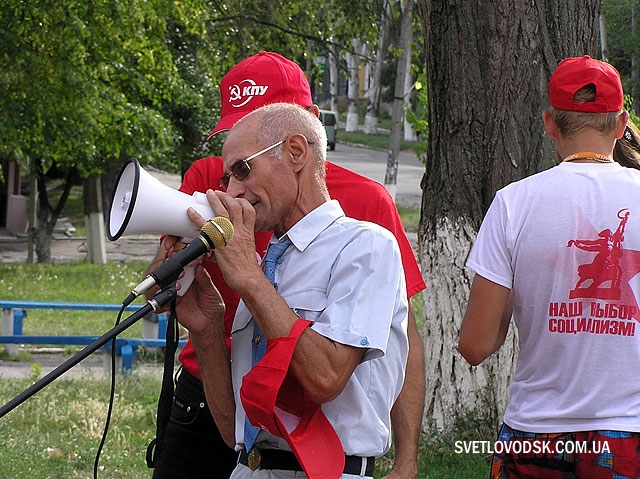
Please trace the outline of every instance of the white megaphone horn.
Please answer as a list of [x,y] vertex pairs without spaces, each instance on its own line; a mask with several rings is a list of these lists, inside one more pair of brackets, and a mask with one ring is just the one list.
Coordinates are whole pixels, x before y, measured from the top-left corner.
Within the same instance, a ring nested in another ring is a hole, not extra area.
[[[117,180],[107,221],[107,235],[109,240],[114,241],[125,235],[148,233],[165,234],[180,237],[182,242],[189,243],[201,233],[187,216],[187,208],[192,207],[204,218],[208,220],[215,216],[206,198],[206,194],[199,192],[189,195],[163,184],[140,166],[134,157],[123,167]],[[177,295],[184,295],[193,280],[193,267],[184,267],[184,277],[179,282],[181,286]]]
[[181,237],[185,243],[198,236],[199,231],[187,216],[187,208],[192,207],[205,219],[210,219],[215,216],[208,202],[204,193],[196,192],[191,195],[181,192],[162,183],[141,167],[136,159],[131,159],[122,169],[116,183],[107,222],[108,226],[107,231],[108,239],[114,241],[125,235],[148,233],[166,234]]

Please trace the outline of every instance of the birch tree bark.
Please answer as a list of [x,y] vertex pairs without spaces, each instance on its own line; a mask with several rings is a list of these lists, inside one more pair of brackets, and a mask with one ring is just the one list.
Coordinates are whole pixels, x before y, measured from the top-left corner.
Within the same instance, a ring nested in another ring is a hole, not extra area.
[[359,105],[360,87],[359,83],[360,77],[360,64],[362,56],[363,47],[362,42],[355,38],[352,42],[354,53],[349,52],[346,56],[349,76],[347,97],[348,95],[348,104],[347,117],[345,131],[350,132],[357,131],[359,122]]
[[379,114],[381,84],[382,72],[386,52],[388,48],[388,41],[390,25],[390,1],[386,0],[380,20],[379,37],[375,60],[374,61],[372,67],[371,84],[368,93],[368,101],[364,124],[364,133],[369,134],[376,134],[377,130]]
[[401,52],[397,62],[396,75],[394,89],[394,98],[392,110],[392,118],[386,171],[384,181],[384,185],[390,191],[391,196],[395,198],[397,187],[397,180],[398,158],[400,147],[405,100],[405,81],[406,69],[408,64],[407,57],[410,53],[410,36],[413,8],[415,0],[404,0],[404,5],[402,6],[401,33],[398,48]]

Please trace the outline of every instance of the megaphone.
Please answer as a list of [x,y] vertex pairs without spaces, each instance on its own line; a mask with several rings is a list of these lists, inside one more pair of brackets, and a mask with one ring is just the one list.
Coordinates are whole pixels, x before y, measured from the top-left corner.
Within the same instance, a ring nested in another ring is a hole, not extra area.
[[[204,219],[210,219],[215,216],[206,198],[206,194],[199,192],[188,195],[163,184],[140,166],[134,157],[122,168],[115,186],[107,222],[107,235],[109,240],[114,241],[125,235],[144,233],[166,234],[180,237],[182,242],[189,243],[201,233],[187,216],[187,209],[192,206]],[[193,267],[184,267],[184,277],[178,281],[181,285],[177,295],[184,295],[194,278]],[[140,294],[135,289],[127,300],[131,300]],[[228,240],[234,232],[224,231]]]
[[187,216],[187,209],[192,206],[204,219],[210,219],[215,216],[208,202],[204,193],[198,192],[189,195],[174,189],[162,183],[141,167],[136,159],[131,159],[122,169],[117,180],[107,221],[108,227],[107,235],[109,240],[114,241],[125,235],[144,233],[166,234],[184,238],[185,243],[198,236],[199,231]]

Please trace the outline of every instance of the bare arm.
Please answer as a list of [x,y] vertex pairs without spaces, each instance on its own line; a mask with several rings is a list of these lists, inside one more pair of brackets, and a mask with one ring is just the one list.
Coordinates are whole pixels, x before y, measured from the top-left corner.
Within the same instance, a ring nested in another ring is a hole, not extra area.
[[424,346],[416,324],[414,311],[409,299],[408,335],[409,343],[409,353],[406,368],[404,385],[391,411],[391,422],[395,451],[395,458],[393,467],[386,479],[414,479],[418,472],[417,458],[423,411],[424,407],[425,387]]
[[508,330],[511,313],[511,301],[510,290],[477,274],[473,281],[466,311],[461,325],[458,348],[463,357],[472,365],[477,365],[500,348],[504,341]]

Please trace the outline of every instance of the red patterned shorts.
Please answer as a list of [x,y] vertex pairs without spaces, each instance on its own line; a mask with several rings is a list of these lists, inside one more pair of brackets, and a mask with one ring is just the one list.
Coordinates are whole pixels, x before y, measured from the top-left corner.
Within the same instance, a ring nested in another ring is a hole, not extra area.
[[540,479],[640,479],[640,433],[635,433],[616,431],[592,431],[546,434],[517,431],[503,424],[494,448],[491,472],[491,479],[511,479],[515,478]]

